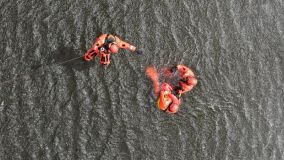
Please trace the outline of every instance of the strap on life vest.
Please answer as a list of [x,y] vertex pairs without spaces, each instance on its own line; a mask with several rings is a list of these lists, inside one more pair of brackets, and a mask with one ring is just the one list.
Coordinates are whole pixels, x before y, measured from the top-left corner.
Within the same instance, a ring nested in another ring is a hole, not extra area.
[[108,53],[100,53],[100,63],[104,65],[109,65],[110,63],[110,54]]
[[91,52],[87,52],[84,56],[84,59],[87,61],[89,61],[93,59],[93,57],[97,55],[95,51],[93,49]]

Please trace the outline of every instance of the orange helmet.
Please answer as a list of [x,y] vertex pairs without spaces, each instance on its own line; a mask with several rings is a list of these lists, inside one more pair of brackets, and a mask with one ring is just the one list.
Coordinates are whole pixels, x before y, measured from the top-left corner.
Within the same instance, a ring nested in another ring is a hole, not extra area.
[[172,91],[173,90],[171,86],[167,83],[163,83],[161,86],[161,90],[166,91]]
[[109,47],[110,52],[114,53],[118,53],[119,47],[118,48],[117,44],[111,43],[110,42]]
[[177,70],[182,74],[183,74],[189,71],[190,69],[187,67],[183,65],[177,65]]

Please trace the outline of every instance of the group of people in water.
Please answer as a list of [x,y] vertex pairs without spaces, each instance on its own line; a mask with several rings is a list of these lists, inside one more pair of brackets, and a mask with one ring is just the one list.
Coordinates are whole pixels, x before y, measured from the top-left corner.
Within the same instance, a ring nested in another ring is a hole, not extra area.
[[[160,85],[159,72],[152,66],[146,68],[146,73],[153,83],[154,91],[157,96],[157,105],[159,109],[169,113],[175,113],[178,111],[181,104],[181,96],[186,93],[192,90],[197,84],[197,80],[192,70],[184,65],[179,64],[175,66],[170,68],[166,68],[161,72],[165,72],[163,74],[170,78],[176,73],[178,74],[178,85],[175,85],[169,82],[164,82]],[[97,38],[95,42],[89,50],[84,54],[83,58],[87,61],[91,61],[94,57],[99,56],[101,65],[109,65],[111,61],[109,56],[112,54],[117,54],[120,48],[129,50],[134,53],[142,54],[142,51],[136,47],[122,40],[118,37],[110,34],[103,34]]]
[[185,94],[187,92],[191,91],[197,83],[197,80],[194,74],[191,69],[190,69],[184,65],[179,65],[169,68],[164,68],[162,72],[165,72],[162,74],[166,75],[166,79],[171,77],[176,73],[178,74],[177,79],[178,77],[178,85],[175,86],[173,83],[167,82],[163,82],[160,86],[159,75],[160,75],[158,71],[152,66],[146,68],[146,73],[151,80],[152,80],[154,88],[154,91],[158,98],[157,101],[157,105],[160,109],[169,113],[176,113],[179,109],[179,107],[181,103],[181,95]]

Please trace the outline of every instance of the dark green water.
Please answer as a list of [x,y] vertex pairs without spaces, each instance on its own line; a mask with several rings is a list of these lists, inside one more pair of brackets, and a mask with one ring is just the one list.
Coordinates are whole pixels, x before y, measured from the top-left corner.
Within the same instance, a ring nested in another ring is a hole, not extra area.
[[[141,2],[128,0],[120,1],[73,1],[51,0],[41,1],[32,0],[28,1],[2,0],[0,4],[0,130],[0,159],[91,159],[125,159],[212,160],[235,159],[279,160],[284,159],[284,120],[283,116],[284,98],[284,39],[283,35],[284,19],[283,0],[213,0],[149,1]],[[194,91],[183,97],[183,102],[179,114],[169,115],[157,109],[151,83],[145,74],[145,67],[152,64],[159,68],[180,63],[190,66],[197,75],[199,82]],[[98,60],[87,63],[79,59],[62,64],[58,63],[83,55],[101,33],[113,33],[138,46],[144,51],[143,55],[138,55],[125,51],[113,56],[111,65],[107,68],[100,65]]]

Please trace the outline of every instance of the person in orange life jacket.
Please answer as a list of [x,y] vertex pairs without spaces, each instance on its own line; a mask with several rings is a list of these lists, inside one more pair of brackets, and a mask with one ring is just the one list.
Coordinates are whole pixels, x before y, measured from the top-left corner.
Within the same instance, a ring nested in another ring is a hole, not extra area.
[[157,100],[157,104],[158,108],[166,112],[171,113],[176,113],[179,109],[179,107],[181,103],[181,101],[178,96],[174,95],[173,93],[173,89],[170,84],[165,82],[160,85],[159,78],[159,74],[156,69],[152,66],[148,66],[146,69],[146,73],[147,75],[151,80],[153,84],[154,90],[154,92],[158,98]]
[[171,113],[176,113],[179,109],[181,103],[181,99],[180,101],[179,97],[172,93],[173,90],[171,86],[167,83],[163,83],[161,86],[161,90],[159,96],[158,105],[159,109],[160,109],[166,112]]
[[171,68],[171,72],[174,73],[177,71],[178,71],[180,77],[179,82],[179,86],[174,88],[174,93],[177,94],[181,95],[182,94],[191,91],[197,84],[197,79],[196,79],[194,74],[193,71],[184,65],[177,65]]
[[142,54],[142,51],[136,47],[122,40],[116,36],[115,36],[108,34],[102,34],[102,35],[98,37],[93,45],[84,55],[84,59],[87,61],[88,61],[92,60],[95,56],[99,56],[100,58],[100,63],[104,65],[109,65],[110,63],[110,53],[117,54],[120,48],[121,48],[129,50],[132,52],[136,52],[138,54]]

